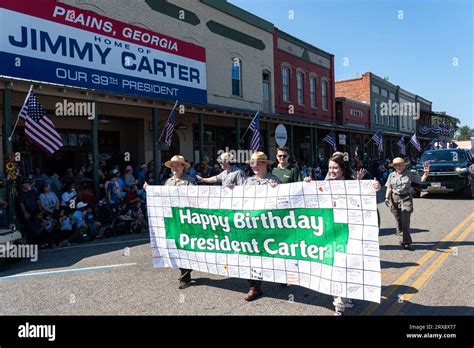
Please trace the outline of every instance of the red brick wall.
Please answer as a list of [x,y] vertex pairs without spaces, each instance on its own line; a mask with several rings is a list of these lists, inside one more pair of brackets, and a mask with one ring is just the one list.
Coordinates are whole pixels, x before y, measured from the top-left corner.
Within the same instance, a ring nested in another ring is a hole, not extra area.
[[336,81],[335,86],[335,91],[336,97],[343,97],[355,100],[362,102],[365,102],[370,105],[370,74],[366,73],[361,76],[363,77],[354,79],[341,81]]
[[[275,30],[274,37],[274,60],[275,112],[280,114],[289,115],[289,106],[293,104],[294,110],[294,115],[330,122],[335,122],[335,100],[334,77],[334,59],[331,55],[331,69],[327,69],[321,66],[308,62],[286,52],[278,49],[278,35]],[[283,102],[282,77],[281,72],[282,66],[286,66],[290,68],[290,102]],[[304,105],[299,105],[297,98],[297,85],[296,74],[298,70],[304,72]],[[312,108],[310,98],[310,82],[311,72],[317,76],[316,91],[316,96],[317,108]],[[327,99],[328,101],[328,111],[322,110],[322,99],[321,76],[328,81]]]

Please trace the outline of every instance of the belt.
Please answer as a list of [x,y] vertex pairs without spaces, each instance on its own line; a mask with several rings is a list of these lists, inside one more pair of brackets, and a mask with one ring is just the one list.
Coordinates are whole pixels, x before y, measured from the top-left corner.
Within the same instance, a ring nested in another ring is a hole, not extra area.
[[403,198],[408,196],[412,196],[411,195],[410,193],[405,194],[401,194],[396,192],[393,192],[393,194],[399,196]]

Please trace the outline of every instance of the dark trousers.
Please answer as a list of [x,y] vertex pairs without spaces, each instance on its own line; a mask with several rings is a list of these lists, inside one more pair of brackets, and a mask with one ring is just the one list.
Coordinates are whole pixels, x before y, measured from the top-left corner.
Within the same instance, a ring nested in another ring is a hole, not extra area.
[[179,281],[190,282],[191,280],[191,274],[192,270],[188,269],[179,268],[181,274],[179,278]]
[[250,287],[254,287],[260,289],[261,289],[262,281],[256,280],[249,280],[248,283],[249,281],[249,285]]
[[411,195],[400,195],[393,193],[391,195],[391,212],[395,219],[397,224],[396,233],[401,243],[409,245],[413,242],[410,234],[410,218],[413,211],[413,200]]

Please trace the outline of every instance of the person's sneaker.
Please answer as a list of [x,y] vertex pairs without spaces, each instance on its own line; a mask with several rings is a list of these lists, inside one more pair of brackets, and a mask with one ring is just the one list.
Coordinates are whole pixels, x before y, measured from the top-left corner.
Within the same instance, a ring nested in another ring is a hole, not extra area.
[[343,312],[339,311],[335,311],[333,315],[336,316],[343,316]]
[[190,279],[188,280],[181,280],[179,283],[179,289],[183,289],[187,288],[191,285],[191,281]]
[[256,287],[250,287],[250,288],[244,299],[247,301],[252,301],[263,295],[263,293],[261,289]]
[[335,299],[333,302],[334,307],[335,306],[337,312],[337,308],[345,308],[349,309],[354,307],[354,303],[352,299],[344,299],[343,298],[342,303],[338,302],[337,303]]
[[412,246],[409,244],[404,244],[403,246],[405,250],[413,251],[414,250]]

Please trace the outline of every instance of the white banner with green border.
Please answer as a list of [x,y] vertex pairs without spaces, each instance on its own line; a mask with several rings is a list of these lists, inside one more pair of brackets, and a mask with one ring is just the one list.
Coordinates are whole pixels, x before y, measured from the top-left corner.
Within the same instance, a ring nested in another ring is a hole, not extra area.
[[154,267],[184,268],[223,276],[299,285],[326,294],[380,303],[381,283],[376,199],[372,181],[315,181],[308,183],[302,182],[272,186],[237,186],[232,189],[215,186],[147,186],[147,205]]

